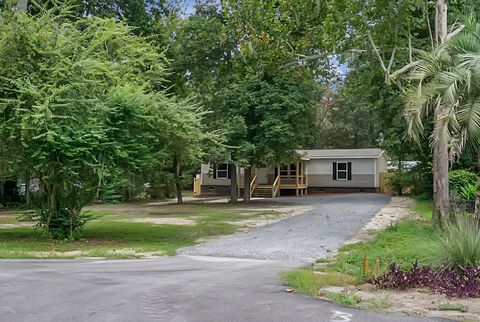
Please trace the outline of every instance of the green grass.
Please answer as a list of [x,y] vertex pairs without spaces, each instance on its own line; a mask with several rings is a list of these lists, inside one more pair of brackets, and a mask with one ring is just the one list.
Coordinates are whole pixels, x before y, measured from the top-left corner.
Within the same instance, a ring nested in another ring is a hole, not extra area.
[[379,258],[379,272],[382,273],[394,262],[404,268],[410,267],[417,259],[422,265],[439,265],[438,260],[432,254],[432,250],[435,246],[438,233],[428,222],[420,221],[407,220],[390,227],[379,233],[376,239],[365,243],[359,243],[347,245],[340,248],[336,262],[325,267],[325,271],[330,272],[339,272],[359,278],[365,277],[364,268],[363,266],[365,255],[368,260],[370,269],[373,269],[373,265],[376,258]]
[[466,305],[459,303],[443,303],[438,306],[438,309],[441,311],[451,311],[468,312],[468,308]]
[[[123,209],[116,205],[111,208],[105,207],[100,210],[88,210],[96,218],[86,225],[79,241],[56,241],[42,236],[41,231],[28,227],[0,229],[0,258],[65,258],[86,257],[131,258],[141,257],[143,252],[152,255],[173,255],[178,248],[193,245],[203,240],[234,233],[242,227],[242,221],[265,215],[280,215],[280,213],[271,211],[252,211],[237,209],[231,206],[217,205],[176,205],[162,206],[154,209],[153,214],[148,213],[151,209],[147,209],[140,206],[129,204]],[[185,218],[193,220],[197,224],[189,225],[158,224],[128,221],[137,218]],[[14,219],[18,214],[12,213],[2,219],[2,223],[19,223]]]
[[282,275],[284,282],[295,289],[299,292],[311,296],[317,296],[319,289],[330,286],[345,286],[357,284],[361,281],[354,277],[344,274],[336,272],[328,273],[316,273],[310,269],[299,269],[294,271],[288,272]]
[[433,208],[432,201],[430,200],[416,200],[415,211],[417,213],[423,217],[425,219],[429,221],[432,219],[432,214]]
[[326,296],[333,301],[341,304],[347,306],[354,306],[360,303],[362,299],[357,295],[352,293],[340,292],[342,293],[331,293]]
[[[168,225],[158,225],[154,224],[108,221],[88,223],[79,241],[56,241],[42,236],[40,231],[30,228],[0,229],[0,258],[34,258],[38,257],[69,258],[78,257],[78,255],[60,254],[64,252],[81,251],[83,256],[88,256],[114,258],[131,258],[138,257],[137,253],[142,253],[146,252],[158,255],[173,255],[178,248],[195,244],[200,239],[235,233],[236,227],[230,224],[219,222],[204,223],[192,226]],[[36,252],[53,252],[53,254],[46,254],[42,256]],[[131,249],[125,253],[125,249]]]

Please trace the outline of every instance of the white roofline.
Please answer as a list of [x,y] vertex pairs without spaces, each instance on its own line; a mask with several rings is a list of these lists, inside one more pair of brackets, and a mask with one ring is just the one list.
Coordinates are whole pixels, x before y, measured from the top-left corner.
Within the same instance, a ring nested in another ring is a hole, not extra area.
[[[376,155],[369,154],[367,155],[341,155],[343,154],[335,155],[309,155],[309,151],[316,151],[316,149],[308,149],[306,150],[297,150],[297,153],[301,154],[299,155],[305,157],[306,157],[312,160],[319,159],[377,159],[381,157],[381,156],[385,154],[385,150],[378,149],[380,154]],[[353,150],[363,150],[361,149],[350,149]],[[344,149],[336,149],[339,150],[340,151]],[[324,150],[328,152],[328,149]],[[299,153],[302,152],[304,153]]]
[[310,157],[311,160],[320,159],[378,159],[381,155],[377,156],[335,156],[317,157]]

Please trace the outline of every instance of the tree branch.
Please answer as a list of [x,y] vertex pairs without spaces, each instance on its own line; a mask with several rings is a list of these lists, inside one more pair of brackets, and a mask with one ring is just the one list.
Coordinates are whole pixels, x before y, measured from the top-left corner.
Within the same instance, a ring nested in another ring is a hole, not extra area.
[[391,72],[390,79],[394,80],[397,76],[398,76],[406,72],[412,68],[419,64],[419,61],[415,61],[406,65],[400,69],[392,73]]
[[388,71],[380,54],[379,51],[374,42],[369,31],[367,31],[367,37],[372,48],[376,56],[380,63],[380,65],[382,69],[387,76],[388,72]]
[[449,40],[461,32],[465,27],[466,26],[462,25],[458,27],[458,28],[451,32],[446,36],[446,40],[448,41]]

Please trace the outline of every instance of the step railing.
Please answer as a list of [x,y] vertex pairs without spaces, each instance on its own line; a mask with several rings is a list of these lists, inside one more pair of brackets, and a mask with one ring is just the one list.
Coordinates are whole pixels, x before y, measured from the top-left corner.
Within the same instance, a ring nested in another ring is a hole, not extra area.
[[272,198],[274,198],[278,196],[280,189],[280,175],[278,175],[275,180],[272,186]]
[[257,175],[254,175],[250,183],[250,196],[252,196],[253,192],[255,189],[257,185]]

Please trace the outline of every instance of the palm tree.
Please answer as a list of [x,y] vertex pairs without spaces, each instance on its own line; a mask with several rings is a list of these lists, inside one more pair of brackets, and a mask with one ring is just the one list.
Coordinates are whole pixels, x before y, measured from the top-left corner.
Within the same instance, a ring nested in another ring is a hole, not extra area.
[[[426,116],[433,115],[434,128],[431,136],[433,151],[434,203],[433,219],[434,223],[439,224],[449,216],[448,171],[449,159],[456,155],[460,154],[466,143],[478,149],[480,141],[480,24],[474,18],[470,18],[465,25],[464,29],[457,35],[420,59],[411,70],[409,77],[413,84],[407,91],[407,102],[405,113],[408,125],[408,133],[417,139],[423,131],[423,121]],[[480,211],[480,195],[479,200]]]

